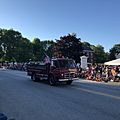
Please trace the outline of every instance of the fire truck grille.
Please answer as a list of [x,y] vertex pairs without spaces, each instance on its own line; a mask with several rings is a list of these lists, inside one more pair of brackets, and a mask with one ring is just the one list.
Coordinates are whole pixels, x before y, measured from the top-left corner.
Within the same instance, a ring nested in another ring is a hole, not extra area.
[[75,73],[65,73],[64,76],[66,78],[72,78],[70,77],[74,78],[75,77]]

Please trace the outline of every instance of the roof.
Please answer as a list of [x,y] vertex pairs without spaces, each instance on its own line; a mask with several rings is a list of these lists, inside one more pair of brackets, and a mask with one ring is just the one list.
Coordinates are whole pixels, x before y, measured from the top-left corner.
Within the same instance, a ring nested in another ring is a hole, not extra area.
[[52,60],[71,60],[73,59],[65,58],[52,58]]
[[120,59],[116,59],[116,60],[109,61],[104,63],[106,65],[120,65]]
[[89,46],[83,45],[82,46],[83,51],[84,50],[93,52],[93,51]]

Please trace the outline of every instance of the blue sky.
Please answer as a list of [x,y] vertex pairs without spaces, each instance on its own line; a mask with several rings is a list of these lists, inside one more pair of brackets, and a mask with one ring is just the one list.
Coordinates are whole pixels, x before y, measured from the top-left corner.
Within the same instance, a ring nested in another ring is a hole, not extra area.
[[46,40],[50,39],[52,40],[59,39],[60,36],[66,35],[69,33],[73,33],[73,32],[77,34],[77,37],[81,38],[82,41],[86,41],[94,45],[100,44],[104,47],[106,51],[110,51],[108,50],[113,47],[114,44],[116,44],[120,43],[120,0],[0,0],[0,28],[10,29],[11,28],[18,31],[22,33],[23,37],[26,37],[31,40],[36,37],[40,38],[42,40]]

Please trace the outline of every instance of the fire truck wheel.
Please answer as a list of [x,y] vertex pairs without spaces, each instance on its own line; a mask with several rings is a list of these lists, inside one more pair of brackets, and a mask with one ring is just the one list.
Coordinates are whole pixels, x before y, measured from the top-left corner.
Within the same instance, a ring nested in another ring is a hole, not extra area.
[[55,86],[56,82],[55,79],[53,75],[50,75],[49,78],[49,83],[51,86]]
[[71,85],[72,81],[72,80],[66,82],[67,85]]
[[37,79],[35,74],[34,73],[31,77],[31,79],[35,82],[37,82],[39,80]]

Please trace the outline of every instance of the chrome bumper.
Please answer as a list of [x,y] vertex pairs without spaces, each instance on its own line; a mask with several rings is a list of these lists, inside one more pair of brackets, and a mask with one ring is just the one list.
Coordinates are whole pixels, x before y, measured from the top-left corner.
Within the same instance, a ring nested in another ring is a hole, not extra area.
[[64,78],[63,79],[59,79],[57,80],[61,82],[64,81],[69,81],[74,80],[78,80],[80,78]]

